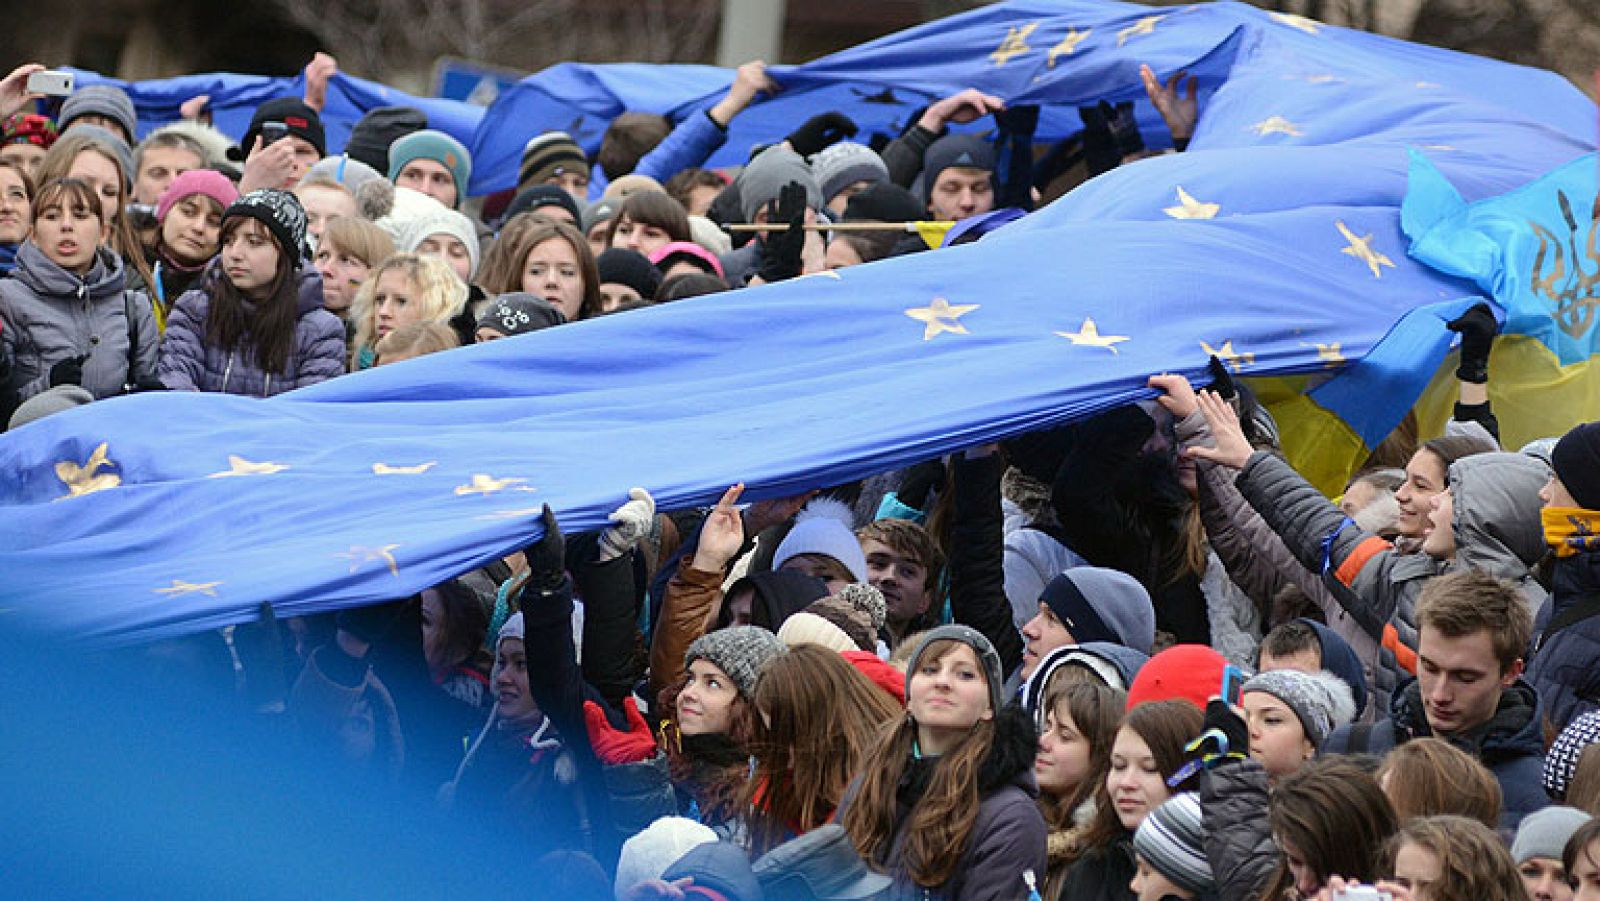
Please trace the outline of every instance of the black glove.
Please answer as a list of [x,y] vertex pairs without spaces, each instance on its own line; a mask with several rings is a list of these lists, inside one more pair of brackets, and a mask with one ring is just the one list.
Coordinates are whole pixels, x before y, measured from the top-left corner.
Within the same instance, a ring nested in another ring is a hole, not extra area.
[[565,540],[555,515],[546,503],[541,514],[545,532],[538,541],[523,550],[530,568],[529,584],[541,593],[558,591],[565,581]]
[[1237,389],[1227,366],[1217,356],[1213,355],[1208,359],[1208,371],[1212,378],[1211,387],[1223,400],[1231,401],[1237,394]]
[[168,390],[164,383],[156,378],[143,378],[135,381],[129,388],[127,393],[141,393],[157,391],[164,391]]
[[808,157],[839,141],[857,134],[859,128],[851,119],[839,112],[829,111],[812,117],[785,138],[796,153],[803,157]]
[[1233,754],[1249,754],[1249,732],[1246,723],[1226,702],[1220,699],[1213,699],[1207,704],[1202,731],[1217,730],[1226,736],[1228,741],[1228,753]]
[[935,458],[915,465],[906,471],[896,495],[900,502],[916,510],[925,510],[929,495],[932,490],[944,487],[946,480],[946,469],[942,458]]
[[58,387],[64,385],[81,385],[83,378],[83,365],[89,356],[83,355],[61,360],[54,364],[50,370],[49,381],[50,387]]
[[780,191],[778,198],[767,205],[767,218],[769,223],[788,223],[787,231],[767,233],[764,241],[762,261],[757,274],[765,283],[774,283],[796,277],[802,272],[802,256],[806,235],[804,228],[807,199],[805,187],[797,182],[789,182]]
[[1131,101],[1114,106],[1102,100],[1097,106],[1079,108],[1080,117],[1084,124],[1083,136],[1084,156],[1089,175],[1093,177],[1118,167],[1125,156],[1145,149],[1142,138],[1138,131]]
[[1456,319],[1448,323],[1447,328],[1461,334],[1460,363],[1455,376],[1461,381],[1479,384],[1487,383],[1488,376],[1488,364],[1494,338],[1499,333],[1499,325],[1487,303],[1478,303]]
[[1137,405],[1126,405],[1101,413],[1081,425],[1080,440],[1086,445],[1103,449],[1108,457],[1132,459],[1155,433],[1155,421]]

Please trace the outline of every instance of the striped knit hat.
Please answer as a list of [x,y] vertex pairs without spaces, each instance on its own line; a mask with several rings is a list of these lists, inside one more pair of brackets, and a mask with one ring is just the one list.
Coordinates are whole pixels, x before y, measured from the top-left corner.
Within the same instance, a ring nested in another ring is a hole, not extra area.
[[1213,889],[1213,874],[1205,855],[1201,807],[1196,793],[1183,793],[1171,797],[1150,812],[1136,830],[1133,840],[1135,850],[1146,863],[1181,889],[1197,894],[1207,893]]

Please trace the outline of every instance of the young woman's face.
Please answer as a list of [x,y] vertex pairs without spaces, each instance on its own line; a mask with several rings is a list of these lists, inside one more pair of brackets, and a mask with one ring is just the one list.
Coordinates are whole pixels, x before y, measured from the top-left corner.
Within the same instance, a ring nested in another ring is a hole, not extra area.
[[221,226],[221,210],[215,201],[204,195],[196,194],[184,197],[171,207],[163,224],[161,235],[163,245],[171,256],[183,264],[197,265],[208,260],[218,252]]
[[221,256],[223,270],[229,280],[241,294],[257,300],[266,296],[275,277],[280,256],[275,239],[265,225],[252,217],[245,217],[223,242]]
[[1260,691],[1253,691],[1243,695],[1242,704],[1250,738],[1249,752],[1266,770],[1270,778],[1275,780],[1295,771],[1314,755],[1314,748],[1306,738],[1303,727],[1293,710],[1272,694]]
[[645,223],[637,223],[624,214],[620,219],[612,240],[612,246],[632,249],[648,257],[651,252],[671,242],[672,238],[663,228]]
[[75,157],[67,173],[68,177],[84,181],[100,194],[103,212],[108,220],[114,220],[123,208],[123,183],[117,164],[96,151],[84,150]]
[[349,307],[359,289],[370,273],[370,267],[359,258],[346,252],[329,241],[320,241],[318,246],[314,262],[322,280],[325,308],[342,315]]
[[1453,525],[1453,497],[1450,491],[1446,489],[1433,495],[1428,505],[1426,530],[1422,548],[1425,553],[1437,559],[1446,560],[1454,558],[1456,550],[1456,540]]
[[310,185],[299,188],[295,192],[306,213],[307,231],[314,244],[320,240],[328,221],[335,217],[359,215],[355,198],[346,191],[323,185]]
[[1134,831],[1152,809],[1171,796],[1157,762],[1146,741],[1134,730],[1125,726],[1119,729],[1113,745],[1106,787],[1119,821],[1128,832]]
[[1427,527],[1427,516],[1431,499],[1446,488],[1446,470],[1442,460],[1434,453],[1426,449],[1419,449],[1405,466],[1406,478],[1395,494],[1400,510],[1398,529],[1401,535],[1412,538],[1422,537]]
[[47,152],[46,148],[30,143],[18,143],[0,147],[0,159],[10,159],[22,164],[29,175],[36,178],[38,171]]
[[1583,848],[1576,856],[1571,877],[1575,886],[1573,901],[1600,901],[1600,841],[1593,841]]
[[445,608],[436,589],[427,589],[421,593],[421,612],[424,652],[430,670],[437,672],[456,663],[446,659],[444,643],[447,636],[446,617]]
[[635,302],[641,299],[640,294],[630,286],[615,282],[608,282],[600,284],[601,308],[602,312],[612,312],[624,304]]
[[987,680],[980,662],[972,648],[964,644],[957,644],[937,660],[927,653],[918,661],[910,682],[907,707],[923,735],[940,732],[950,735],[969,732],[979,721],[993,718]]
[[378,276],[373,297],[376,337],[382,338],[398,327],[420,321],[421,313],[417,285],[408,275],[398,269],[389,269]]
[[458,237],[441,233],[428,236],[419,243],[416,252],[420,255],[428,255],[437,257],[446,261],[464,284],[470,283],[472,275],[470,252]]
[[1039,739],[1034,768],[1037,782],[1041,792],[1061,797],[1069,795],[1088,777],[1091,769],[1092,748],[1071,717],[1068,703],[1060,700],[1046,716],[1045,728]]
[[558,237],[548,239],[534,246],[524,260],[521,282],[522,290],[540,297],[560,309],[569,322],[578,320],[586,287],[577,253],[566,240]]
[[33,225],[33,241],[50,260],[64,269],[83,274],[92,266],[95,253],[103,234],[103,224],[90,208],[84,205],[74,205],[64,195],[59,202],[39,210]]
[[32,209],[20,173],[10,168],[0,168],[0,243],[16,244],[22,242],[28,235],[31,229]]
[[737,686],[723,670],[704,658],[693,661],[688,670],[688,682],[678,696],[676,703],[679,729],[683,735],[724,734],[731,728],[732,710],[738,695]]
[[779,569],[783,571],[791,571],[804,573],[825,582],[830,592],[836,594],[852,582],[847,578],[842,578],[838,570],[843,567],[831,558],[820,554],[809,553],[795,555],[787,559]]
[[1282,849],[1286,866],[1290,872],[1295,887],[1301,898],[1313,898],[1322,887],[1323,877],[1305,859],[1303,854],[1291,844],[1279,837],[1275,836],[1275,843]]
[[1427,848],[1412,842],[1403,842],[1395,854],[1394,881],[1410,890],[1414,901],[1426,901],[1431,895],[1431,886],[1439,880],[1441,873],[1441,864],[1434,852]]
[[1532,857],[1518,866],[1518,871],[1530,901],[1570,901],[1573,897],[1573,890],[1567,879],[1567,874],[1561,860],[1547,857]]
[[498,644],[491,679],[501,717],[508,719],[521,719],[533,716],[540,712],[529,688],[524,641],[517,638],[504,638]]

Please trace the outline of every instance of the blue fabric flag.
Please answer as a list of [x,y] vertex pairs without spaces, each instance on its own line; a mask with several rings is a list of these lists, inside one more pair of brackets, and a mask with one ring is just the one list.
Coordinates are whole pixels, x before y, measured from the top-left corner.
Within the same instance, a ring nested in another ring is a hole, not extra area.
[[[167,392],[113,399],[50,417],[0,437],[0,533],[11,537],[1,556],[0,621],[103,642],[129,642],[241,622],[268,600],[285,616],[400,598],[518,548],[537,535],[539,505],[549,502],[570,532],[599,528],[634,484],[649,488],[664,510],[710,502],[737,480],[753,501],[844,481],[1092,413],[1145,395],[1148,374],[1175,370],[1199,379],[1212,352],[1244,375],[1343,373],[1368,355],[1404,367],[1382,348],[1395,337],[1433,347],[1402,324],[1413,310],[1429,308],[1437,337],[1452,303],[1479,297],[1477,286],[1406,257],[1400,210],[1411,147],[1422,147],[1468,198],[1505,193],[1588,151],[1576,123],[1593,121],[1594,105],[1555,75],[1278,18],[1242,6],[1206,6],[1160,12],[1151,33],[1092,34],[1055,64],[1064,75],[1101,53],[1129,64],[1094,68],[1126,79],[1099,89],[1132,94],[1142,39],[1159,37],[1174,55],[1193,27],[1192,61],[1231,42],[1232,66],[1204,107],[1191,151],[1131,163],[973,244],[569,325],[355,374],[267,400]],[[1406,408],[1410,398],[1366,397],[1365,404]],[[1048,67],[1044,25],[1030,61]],[[1062,4],[1066,8],[1118,13],[1120,4]]]

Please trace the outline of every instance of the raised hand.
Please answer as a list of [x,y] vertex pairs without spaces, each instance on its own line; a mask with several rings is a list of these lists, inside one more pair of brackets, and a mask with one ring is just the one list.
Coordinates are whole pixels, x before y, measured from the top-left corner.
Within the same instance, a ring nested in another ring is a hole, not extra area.
[[[1150,100],[1165,121],[1175,141],[1181,145],[1192,138],[1198,115],[1197,88],[1198,79],[1184,71],[1173,74],[1163,86],[1149,65],[1140,65],[1140,76]],[[1181,93],[1179,89],[1184,77],[1188,75],[1187,94]]]
[[320,113],[324,109],[326,102],[328,83],[338,70],[337,61],[332,55],[318,51],[305,69],[305,88],[302,100],[309,106]]
[[656,755],[658,748],[653,732],[638,710],[636,701],[630,696],[623,700],[623,711],[628,724],[628,731],[618,731],[610,725],[603,710],[597,702],[590,700],[583,703],[583,712],[586,729],[593,750],[603,764],[616,765],[650,760]]
[[744,524],[736,505],[745,487],[742,482],[729,487],[709,515],[702,526],[698,545],[690,565],[701,572],[722,572],[744,544],[745,537]]
[[26,63],[12,70],[0,83],[0,119],[6,118],[22,109],[31,101],[42,98],[42,94],[30,93],[27,89],[27,80],[33,73],[46,70],[47,66],[37,63]]
[[649,532],[655,517],[655,501],[645,489],[636,487],[629,491],[630,500],[608,515],[608,519],[615,524],[602,533],[598,542],[598,560],[603,563],[621,557],[641,541]]
[[1207,390],[1198,394],[1198,405],[1207,422],[1214,443],[1213,447],[1190,447],[1184,452],[1191,457],[1208,461],[1234,469],[1242,469],[1254,451],[1242,430],[1238,417],[1230,405],[1213,391]]
[[1182,375],[1170,374],[1162,374],[1149,377],[1147,386],[1163,393],[1156,398],[1158,403],[1179,421],[1186,418],[1198,409],[1198,399],[1189,380]]
[[917,123],[922,127],[933,132],[941,131],[948,123],[966,123],[1004,109],[1006,104],[998,97],[981,92],[973,88],[969,88],[942,99],[929,106]]

